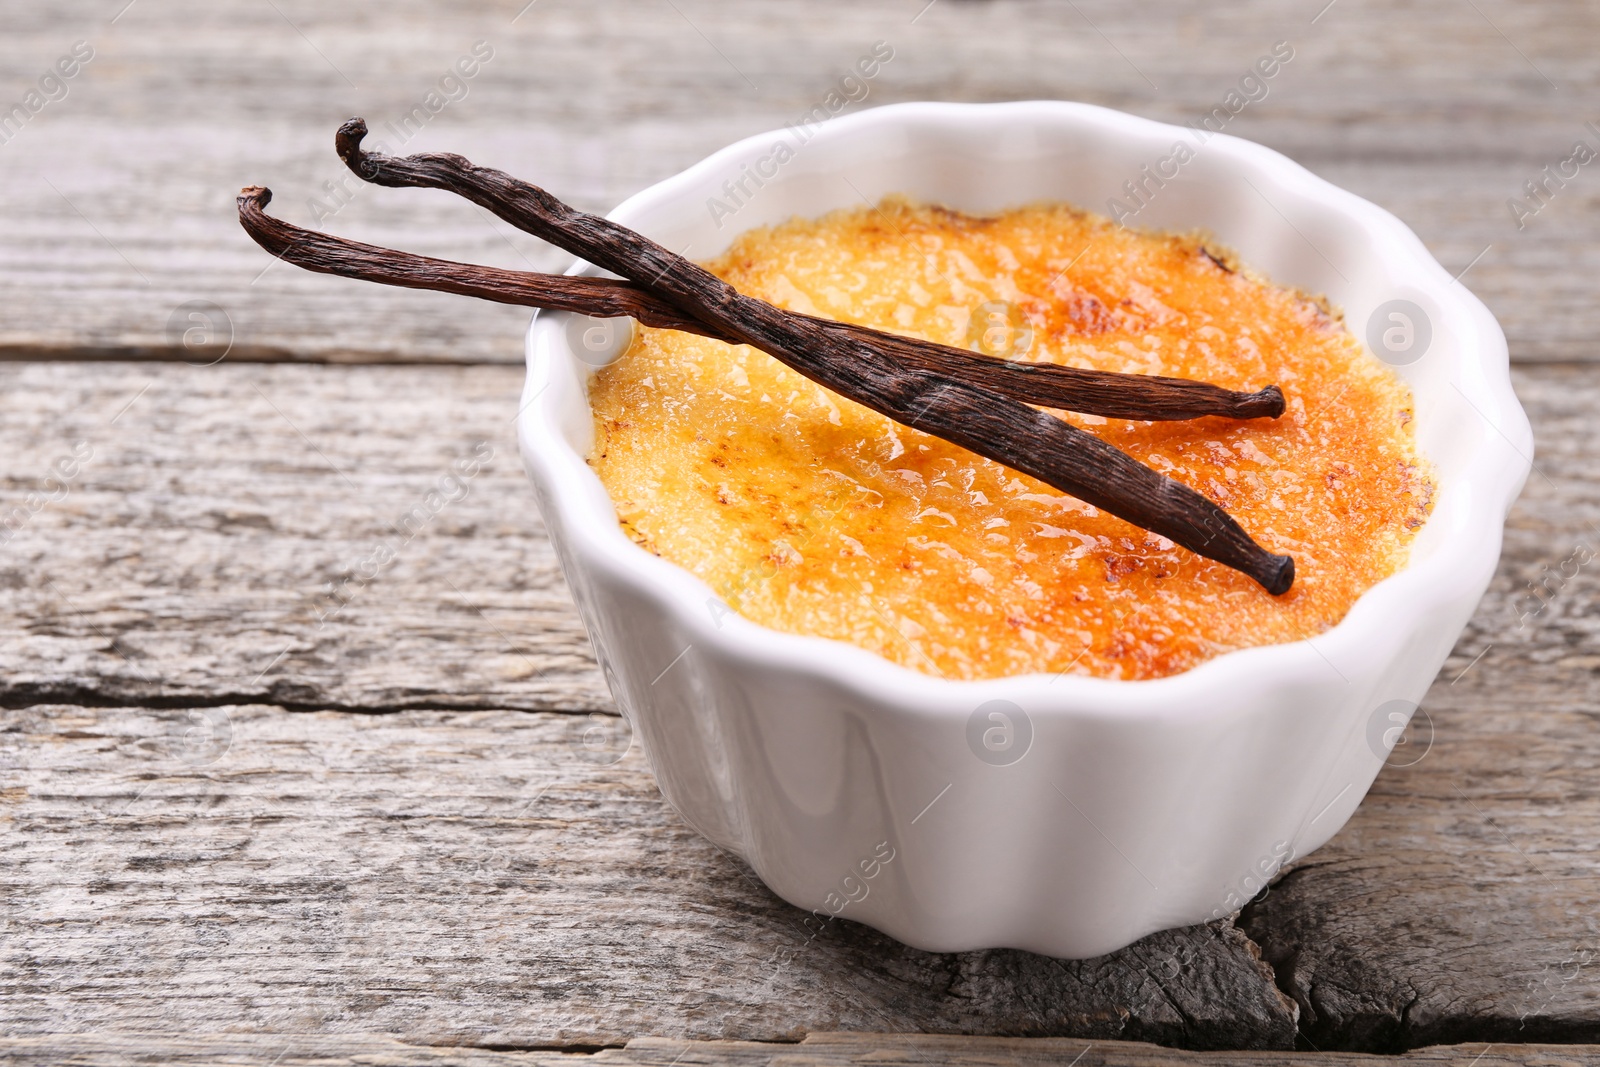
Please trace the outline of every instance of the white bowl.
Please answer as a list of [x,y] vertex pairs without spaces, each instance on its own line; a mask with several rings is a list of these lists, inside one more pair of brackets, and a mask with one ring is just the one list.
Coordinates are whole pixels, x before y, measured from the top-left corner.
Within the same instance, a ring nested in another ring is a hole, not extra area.
[[[586,462],[593,431],[585,390],[595,357],[575,352],[569,316],[537,314],[528,334],[528,376],[519,423],[521,446],[542,513],[614,698],[643,741],[664,795],[698,832],[744,858],[774,892],[801,909],[863,922],[913,946],[938,952],[1009,946],[1061,957],[1095,957],[1156,931],[1227,915],[1257,891],[1285,860],[1321,846],[1351,815],[1466,623],[1496,566],[1505,514],[1531,467],[1532,433],[1509,383],[1506,341],[1494,318],[1395,217],[1261,146],[1229,136],[1211,136],[1080,103],[1031,102],[993,105],[900,104],[835,119],[803,135],[790,129],[751,137],[630,198],[610,216],[695,259],[715,256],[741,230],[900,194],[979,212],[1050,198],[1105,212],[1130,179],[1154,194],[1131,223],[1169,229],[1206,228],[1269,278],[1329,296],[1359,336],[1386,301],[1409,300],[1425,317],[1402,375],[1415,392],[1417,441],[1438,471],[1434,508],[1405,570],[1366,592],[1342,622],[1316,639],[1231,652],[1175,677],[1133,682],[1036,675],[967,682],[936,680],[844,643],[776,632],[734,615],[705,583],[630,542],[601,483]],[[726,183],[747,174],[748,200],[729,217]],[[1195,150],[1180,167],[1171,162],[1178,144]]]

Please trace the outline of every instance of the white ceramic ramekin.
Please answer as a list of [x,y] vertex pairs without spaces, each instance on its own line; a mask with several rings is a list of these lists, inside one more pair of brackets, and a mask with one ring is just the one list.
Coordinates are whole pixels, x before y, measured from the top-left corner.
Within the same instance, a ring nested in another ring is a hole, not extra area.
[[774,891],[801,909],[866,923],[918,948],[944,951],[1009,946],[1066,958],[1100,955],[1156,930],[1199,922],[1236,909],[1286,860],[1322,845],[1351,815],[1468,620],[1497,563],[1505,514],[1531,466],[1532,433],[1509,383],[1506,341],[1493,316],[1391,215],[1259,145],[1076,103],[1031,102],[993,105],[905,104],[749,138],[628,199],[611,216],[696,259],[716,255],[740,230],[901,194],[978,212],[1049,198],[1107,212],[1116,196],[1142,227],[1209,230],[1269,278],[1329,296],[1358,336],[1401,350],[1387,355],[1415,391],[1418,444],[1436,466],[1439,491],[1408,568],[1366,593],[1342,622],[1316,639],[1230,653],[1180,675],[1139,683],[1038,675],[974,682],[939,681],[842,643],[775,632],[738,617],[698,578],[630,543],[586,457],[593,439],[585,388],[594,361],[566,316],[539,314],[531,326],[519,439],[538,502],[614,697],[642,740],[665,796],[698,832],[742,856]]

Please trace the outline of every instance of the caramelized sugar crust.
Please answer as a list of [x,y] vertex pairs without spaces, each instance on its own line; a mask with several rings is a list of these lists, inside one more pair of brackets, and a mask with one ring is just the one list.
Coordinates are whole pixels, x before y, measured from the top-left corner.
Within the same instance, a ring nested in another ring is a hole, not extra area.
[[1289,406],[1281,420],[1144,423],[1062,413],[1063,417],[1212,498],[1269,550],[1295,556],[1297,583],[1275,599],[1246,577],[964,449],[905,427],[810,382],[760,351],[670,331],[640,329],[628,352],[593,380],[596,449],[590,458],[634,541],[698,575],[743,616],[775,629],[848,641],[910,668],[956,680],[1059,671],[1123,680],[1173,675],[1230,650],[1315,636],[1341,620],[1361,593],[1405,565],[1412,536],[1428,517],[1433,481],[1413,442],[1410,390],[1360,346],[1324,304],[1254,275],[1201,236],[1141,233],[1064,205],[1040,204],[981,218],[892,198],[880,205],[745,233],[709,268],[741,290],[789,308],[1016,359],[1200,379],[1236,389],[1281,385]]

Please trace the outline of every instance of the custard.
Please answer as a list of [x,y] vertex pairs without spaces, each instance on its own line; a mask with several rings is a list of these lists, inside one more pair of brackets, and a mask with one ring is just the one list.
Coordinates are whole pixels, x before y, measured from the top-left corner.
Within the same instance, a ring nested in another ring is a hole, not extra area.
[[811,382],[759,350],[641,326],[627,351],[590,383],[597,442],[590,458],[631,539],[702,578],[735,612],[774,629],[847,641],[905,666],[948,679],[979,679],[1043,671],[1139,680],[1175,674],[1230,650],[1313,637],[1340,621],[1363,591],[1406,565],[1411,540],[1429,513],[1433,481],[1413,442],[1411,392],[1389,369],[1366,352],[1324,303],[1255,275],[1202,236],[1139,232],[1065,205],[1039,204],[981,218],[896,200],[745,233],[708,268],[740,290],[784,307],[1013,359],[1190,378],[1246,391],[1277,383],[1288,400],[1281,419],[1144,422],[1055,413],[1222,505],[1267,550],[1295,557],[1296,584],[1276,598],[1245,576],[954,444],[905,427]]

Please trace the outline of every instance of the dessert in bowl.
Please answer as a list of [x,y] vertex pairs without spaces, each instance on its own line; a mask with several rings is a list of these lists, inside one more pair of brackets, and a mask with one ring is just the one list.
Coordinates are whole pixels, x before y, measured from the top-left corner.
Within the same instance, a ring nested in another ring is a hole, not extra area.
[[1034,370],[1069,366],[1121,375],[1112,388],[1135,390],[1159,374],[1250,392],[1262,380],[1288,397],[1246,417],[1114,418],[1062,409],[1055,416],[1221,504],[1256,540],[1296,561],[1295,581],[1274,595],[1244,574],[1005,464],[906,425],[809,380],[761,350],[676,330],[644,328],[589,384],[597,436],[590,458],[632,540],[699,576],[741,616],[782,631],[846,640],[914,669],[953,681],[1055,672],[1126,679],[1165,677],[1234,649],[1318,635],[1339,620],[1363,591],[1403,566],[1413,534],[1425,522],[1433,485],[1414,445],[1411,391],[1315,299],[1256,277],[1197,236],[1142,233],[1066,205],[1034,205],[984,217],[896,200],[743,232],[711,267],[740,291],[786,307],[986,353],[984,362]]
[[[1356,515],[1329,508],[1328,523],[1353,523],[1388,501],[1389,561],[1302,634],[1267,633],[1259,611],[1227,647],[1161,658],[1162,634],[1114,615],[1098,637],[1154,650],[1141,658],[1094,651],[1083,664],[1008,655],[1005,627],[986,635],[986,655],[920,665],[885,626],[879,642],[833,640],[849,627],[805,629],[827,601],[805,606],[781,629],[751,621],[768,576],[706,570],[711,583],[657,554],[676,520],[656,508],[623,515],[599,475],[616,456],[591,400],[614,421],[651,373],[638,359],[648,340],[624,323],[541,312],[531,326],[519,431],[524,458],[549,530],[614,697],[643,744],[666,797],[699,832],[743,857],[776,893],[818,917],[856,920],[933,951],[1007,946],[1072,957],[1100,955],[1156,930],[1228,914],[1262,887],[1284,861],[1321,845],[1351,814],[1450,649],[1494,571],[1504,516],[1530,466],[1531,433],[1509,385],[1504,337],[1491,316],[1394,217],[1261,147],[1083,105],[1041,102],[998,105],[901,104],[831,121],[801,141],[791,130],[750,138],[631,198],[610,217],[701,261],[724,255],[747,232],[879,205],[888,197],[986,219],[1031,203],[1103,208],[1133,180],[1146,190],[1129,225],[1177,234],[1204,231],[1238,255],[1196,268],[1251,271],[1283,289],[1318,295],[1399,375],[1395,390],[1353,380],[1354,397],[1382,400],[1373,421],[1404,415],[1417,457],[1409,481],[1394,471],[1335,470],[1332,481],[1379,490]],[[1178,569],[1207,562],[1155,543],[1127,575],[1101,565],[1093,582],[1136,584],[1171,560]],[[1310,528],[1293,548],[1302,555],[1301,592],[1341,568]],[[1065,553],[1064,539],[1014,532],[1007,552]],[[1202,575],[1217,591],[1271,600],[1237,574]],[[1150,167],[1190,144],[1180,172],[1152,183]],[[1318,386],[1302,420],[1338,405],[1337,391]],[[1209,418],[1174,432],[1200,443],[1220,436]],[[841,543],[813,542],[811,558],[842,558]],[[1247,369],[1255,387],[1275,381],[1271,362]],[[630,445],[645,460],[660,440]],[[632,487],[661,481],[661,466]]]

